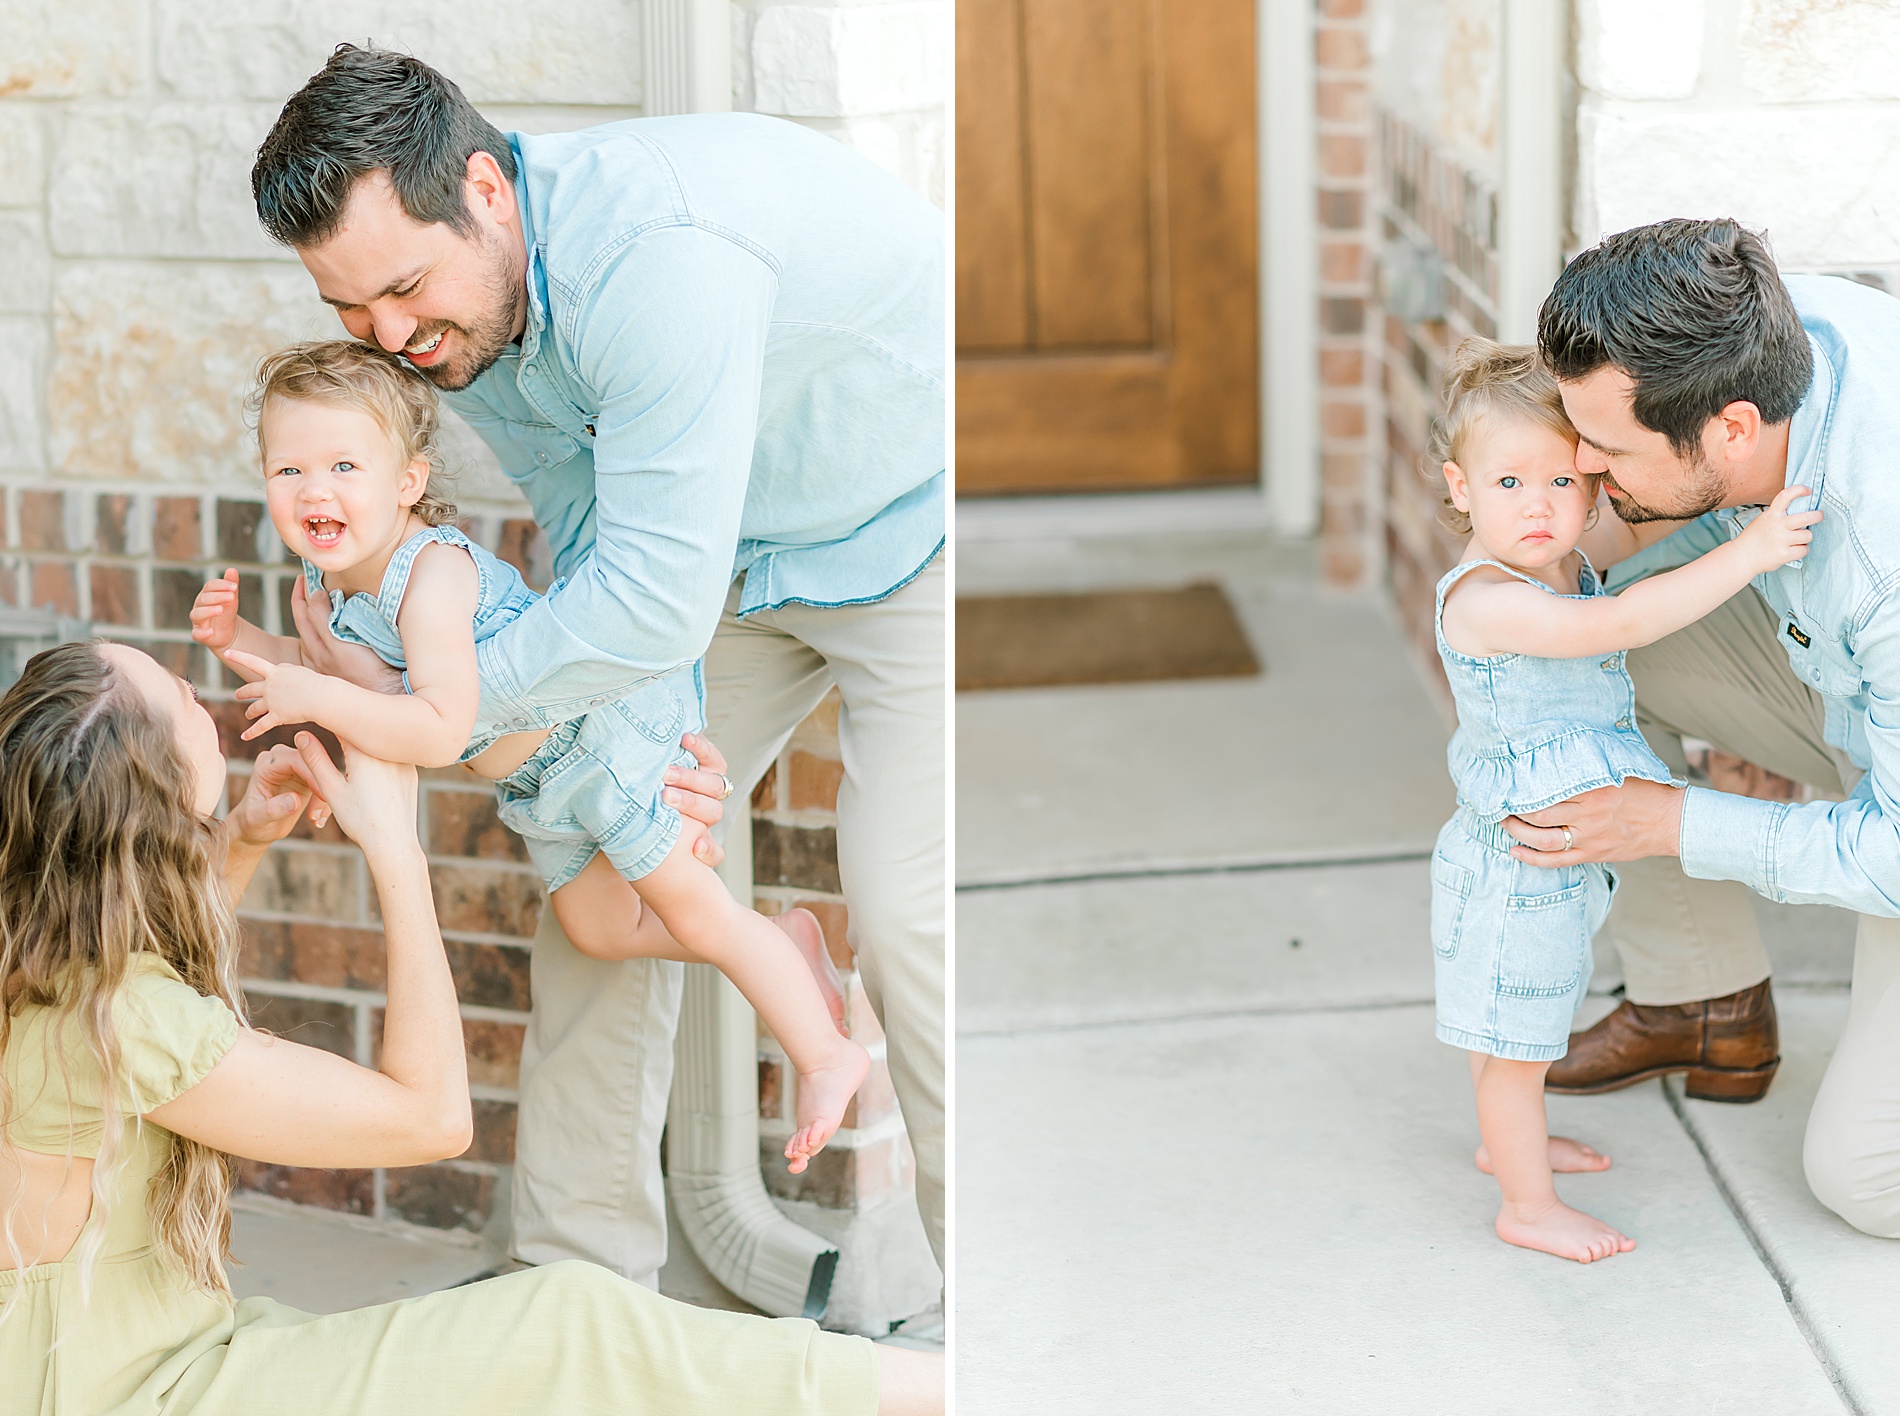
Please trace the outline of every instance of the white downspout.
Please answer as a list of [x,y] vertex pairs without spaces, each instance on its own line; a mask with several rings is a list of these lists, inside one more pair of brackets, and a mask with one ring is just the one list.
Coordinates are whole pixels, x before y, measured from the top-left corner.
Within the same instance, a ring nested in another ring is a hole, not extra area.
[[[760,1171],[756,1021],[754,1011],[726,978],[710,965],[687,965],[667,1131],[668,1189],[675,1215],[692,1248],[709,1271],[731,1291],[772,1316],[820,1317],[826,1305],[840,1251],[779,1212],[766,1192]],[[738,810],[725,837],[726,861],[719,874],[737,899],[751,902],[751,828],[747,800],[735,794]]]
[[1318,341],[1318,244],[1316,226],[1314,5],[1296,0],[1258,0],[1256,65],[1260,211],[1259,220],[1262,451],[1267,495],[1276,529],[1289,536],[1310,536],[1318,529],[1320,508]]
[[[817,1318],[824,1312],[839,1255],[837,1248],[784,1216],[771,1201],[761,1178],[757,1107],[758,1081],[755,1013],[722,974],[707,965],[688,965],[675,1052],[675,1071],[667,1122],[668,1191],[675,1216],[695,1254],[724,1287],[769,1315]],[[643,0],[643,111],[647,116],[731,110],[730,0]],[[751,836],[748,798],[736,795],[728,805],[731,823],[723,841],[728,855],[720,876],[740,903],[751,906]]]
[[1553,0],[1507,0],[1503,8],[1501,133],[1499,338],[1507,343],[1534,343],[1538,311],[1563,267],[1564,215],[1564,124],[1566,48],[1569,34],[1569,6]]

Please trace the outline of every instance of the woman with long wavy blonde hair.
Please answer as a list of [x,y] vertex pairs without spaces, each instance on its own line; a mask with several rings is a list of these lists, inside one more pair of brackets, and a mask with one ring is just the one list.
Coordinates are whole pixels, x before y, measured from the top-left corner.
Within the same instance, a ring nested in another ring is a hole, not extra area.
[[[232,1156],[306,1167],[416,1165],[462,1152],[472,1129],[460,1020],[415,827],[416,772],[347,750],[342,772],[310,734],[259,757],[247,794],[220,823],[226,771],[216,726],[185,684],[138,650],[89,642],[38,654],[0,705],[0,1412],[55,1416],[419,1413],[876,1413],[941,1412],[941,1360],[820,1331],[809,1322],[709,1311],[670,1301],[597,1266],[567,1261],[376,1308],[312,1317],[263,1298],[234,1302],[224,1275]],[[249,1029],[234,978],[237,939],[231,904],[269,846],[306,811],[329,813],[366,854],[384,922],[388,956],[384,1046],[375,1070]]]

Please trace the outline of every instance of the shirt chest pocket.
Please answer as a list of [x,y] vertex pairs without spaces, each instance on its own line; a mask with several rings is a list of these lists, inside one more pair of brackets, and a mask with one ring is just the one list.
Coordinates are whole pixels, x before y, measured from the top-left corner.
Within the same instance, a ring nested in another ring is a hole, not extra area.
[[1826,697],[1851,698],[1862,692],[1863,680],[1859,667],[1838,640],[1804,617],[1784,611],[1779,621],[1779,637],[1797,676]]
[[575,457],[582,449],[580,440],[563,430],[550,424],[509,421],[507,428],[513,454],[505,470],[517,480],[565,463]]

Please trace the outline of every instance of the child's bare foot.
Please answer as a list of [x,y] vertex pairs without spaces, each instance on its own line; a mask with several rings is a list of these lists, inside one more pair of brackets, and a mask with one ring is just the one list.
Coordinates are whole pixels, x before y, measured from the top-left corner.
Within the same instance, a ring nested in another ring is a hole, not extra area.
[[[1557,1173],[1579,1173],[1605,1170],[1611,1166],[1611,1159],[1585,1143],[1567,1137],[1551,1136],[1548,1140],[1548,1159],[1551,1170]],[[1476,1167],[1485,1174],[1494,1174],[1487,1148],[1481,1143],[1474,1156]]]
[[808,909],[796,908],[772,918],[772,922],[791,939],[812,972],[838,1032],[846,1033],[846,1000],[842,977],[830,957],[819,921]]
[[862,1082],[870,1066],[869,1054],[858,1044],[842,1038],[826,1066],[796,1073],[796,1113],[799,1129],[784,1146],[790,1173],[802,1173],[810,1159],[832,1138],[840,1124],[847,1104]]
[[1499,1237],[1510,1243],[1586,1264],[1618,1253],[1632,1251],[1636,1243],[1603,1222],[1553,1199],[1545,1208],[1532,1214],[1514,1211],[1508,1204],[1500,1210],[1495,1227]]

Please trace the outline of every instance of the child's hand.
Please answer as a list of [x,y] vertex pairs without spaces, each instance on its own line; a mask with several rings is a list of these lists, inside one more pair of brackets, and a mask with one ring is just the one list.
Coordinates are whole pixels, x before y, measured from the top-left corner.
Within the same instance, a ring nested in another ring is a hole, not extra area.
[[193,638],[221,655],[235,642],[239,621],[238,610],[238,572],[233,568],[227,570],[222,577],[208,581],[199,593],[190,614]]
[[1790,513],[1787,509],[1794,500],[1812,495],[1806,486],[1792,486],[1784,489],[1759,516],[1750,523],[1739,539],[1751,549],[1759,574],[1802,560],[1813,540],[1812,528],[1824,518],[1819,509]]
[[229,663],[252,677],[253,681],[240,686],[233,696],[250,704],[246,716],[253,721],[241,736],[243,740],[250,740],[278,726],[316,721],[326,677],[299,665],[278,664],[237,650],[228,650],[224,656]]

